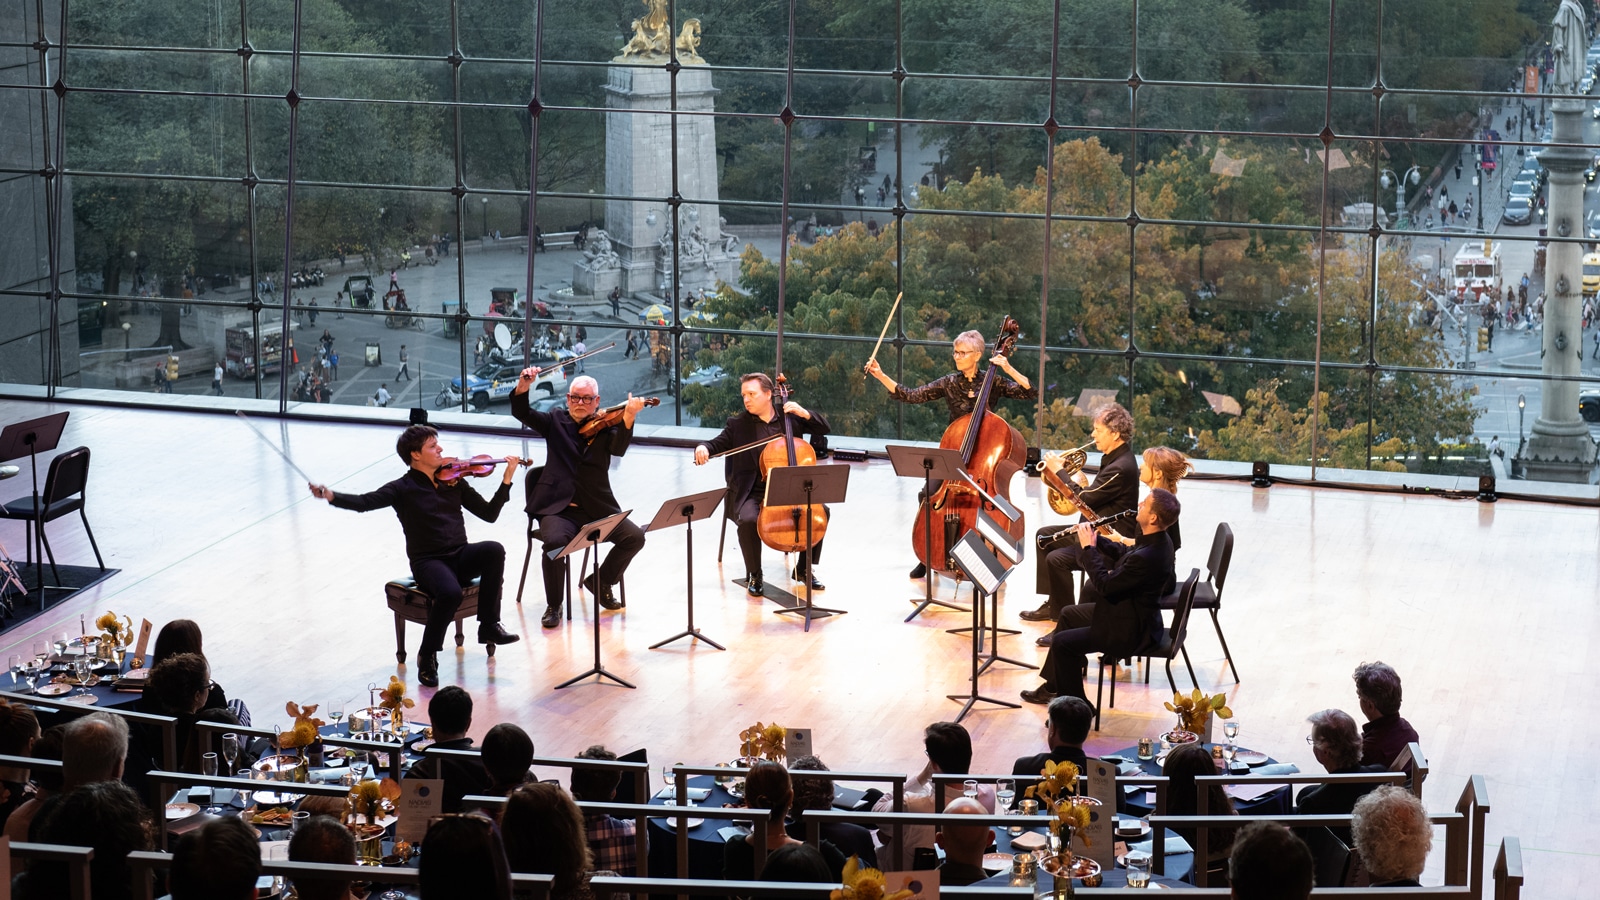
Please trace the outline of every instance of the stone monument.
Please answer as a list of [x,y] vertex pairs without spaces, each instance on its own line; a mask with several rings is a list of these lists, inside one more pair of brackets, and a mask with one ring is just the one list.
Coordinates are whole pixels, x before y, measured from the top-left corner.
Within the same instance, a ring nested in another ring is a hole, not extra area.
[[[633,21],[634,34],[610,67],[607,80],[606,157],[606,194],[640,199],[606,201],[604,250],[590,254],[574,268],[574,293],[599,296],[618,286],[628,296],[650,293],[664,298],[670,295],[675,263],[672,212],[667,200],[673,193],[673,138],[676,127],[677,192],[683,199],[678,212],[677,280],[681,293],[713,289],[718,281],[733,281],[738,266],[738,240],[723,232],[719,208],[714,112],[715,89],[704,59],[698,53],[702,26],[698,19],[687,19],[674,36],[665,0],[644,0],[647,15]],[[672,100],[674,58],[677,65],[675,117]]]
[[[1526,479],[1562,482],[1593,483],[1596,471],[1597,447],[1578,411],[1579,382],[1568,380],[1546,380],[1541,387],[1541,405],[1527,441],[1516,457],[1517,466]],[[1580,376],[1583,356],[1581,321],[1581,244],[1557,240],[1549,244],[1546,271],[1547,297],[1542,337],[1541,370],[1545,376]],[[1550,173],[1549,230],[1554,238],[1582,237],[1585,182],[1581,175],[1590,162],[1589,154],[1575,146],[1547,148],[1539,161]],[[1585,61],[1587,39],[1582,10],[1574,0],[1563,0],[1554,23],[1553,47],[1556,62],[1555,93],[1575,93]],[[1553,143],[1578,145],[1583,142],[1582,119],[1585,103],[1575,100],[1553,99]]]

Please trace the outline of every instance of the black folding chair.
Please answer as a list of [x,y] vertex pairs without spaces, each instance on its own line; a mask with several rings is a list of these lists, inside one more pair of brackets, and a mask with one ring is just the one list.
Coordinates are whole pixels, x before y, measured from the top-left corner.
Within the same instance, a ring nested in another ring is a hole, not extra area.
[[33,542],[32,529],[37,527],[56,582],[61,580],[44,524],[78,511],[101,572],[106,569],[85,514],[85,492],[91,452],[85,445],[56,456],[51,462],[42,492],[43,502],[41,509],[40,495],[34,494],[6,503],[0,510],[0,518],[25,521],[28,547],[27,559],[31,564]]
[[[1208,610],[1225,656],[1226,664],[1234,671],[1236,684],[1241,680],[1222,631],[1218,615],[1220,611],[1220,601],[1231,560],[1234,538],[1231,528],[1227,523],[1219,523],[1214,538],[1207,564],[1208,578],[1197,586],[1193,609]],[[1175,609],[1179,595],[1175,592],[1161,600],[1162,609]],[[1186,665],[1189,661],[1186,649],[1184,654]]]

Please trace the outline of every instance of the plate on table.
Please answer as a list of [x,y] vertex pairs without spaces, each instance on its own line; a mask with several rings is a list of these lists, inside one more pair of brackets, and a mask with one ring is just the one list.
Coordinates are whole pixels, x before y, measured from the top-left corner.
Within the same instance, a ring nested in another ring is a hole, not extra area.
[[1142,819],[1132,818],[1117,818],[1115,832],[1117,838],[1140,840],[1148,838],[1151,832],[1152,828],[1148,822]]
[[98,699],[97,695],[89,694],[74,694],[63,698],[64,701],[84,705],[92,705],[96,703]]
[[[657,820],[668,830],[676,830],[677,818],[663,818]],[[691,830],[703,824],[705,819],[692,817],[687,819],[688,826]]]
[[37,689],[37,694],[41,696],[51,697],[64,695],[73,690],[73,686],[63,683],[50,683],[39,685]]
[[199,813],[201,808],[198,804],[186,802],[174,802],[165,805],[165,818],[169,821],[180,820]]
[[992,872],[1000,872],[1009,870],[1013,864],[1013,855],[1006,853],[985,853],[982,862],[984,870]]
[[411,752],[418,754],[424,753],[426,749],[432,746],[436,743],[433,739],[424,738],[416,741],[411,745]]
[[1259,766],[1267,763],[1269,759],[1268,755],[1262,752],[1247,750],[1236,750],[1235,755],[1235,759],[1250,766]]

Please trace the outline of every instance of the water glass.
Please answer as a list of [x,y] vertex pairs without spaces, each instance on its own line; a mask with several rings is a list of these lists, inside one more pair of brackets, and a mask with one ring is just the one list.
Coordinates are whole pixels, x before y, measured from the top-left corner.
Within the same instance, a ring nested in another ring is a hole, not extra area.
[[233,769],[240,752],[239,736],[235,733],[225,733],[222,737],[222,754],[228,765],[229,771]]
[[332,721],[336,724],[345,716],[345,709],[347,701],[328,701],[328,714]]
[[214,752],[207,752],[202,755],[201,762],[202,774],[206,776],[215,777],[218,773],[218,754]]
[[978,781],[974,779],[967,779],[963,781],[964,797],[974,799],[978,797]]
[[297,811],[292,814],[291,825],[291,834],[297,832],[300,827],[308,821],[311,816],[310,811]]
[[84,655],[72,659],[72,668],[78,682],[78,686],[74,693],[76,695],[88,695],[92,692],[88,691],[87,683],[92,670],[93,660]]
[[1152,859],[1150,855],[1142,852],[1130,852],[1126,858],[1127,868],[1127,886],[1132,889],[1146,889],[1151,878]]
[[996,813],[1003,814],[1009,812],[1014,801],[1015,795],[1015,781],[1011,779],[998,779],[996,790]]
[[18,681],[23,669],[23,663],[20,655],[12,655],[8,657],[8,666],[14,686]]
[[1240,723],[1236,720],[1230,719],[1223,722],[1223,730],[1229,744],[1233,744],[1238,736],[1240,729]]
[[27,684],[28,692],[32,693],[36,692],[36,684],[41,674],[38,659],[30,659],[25,665],[23,671],[23,677]]

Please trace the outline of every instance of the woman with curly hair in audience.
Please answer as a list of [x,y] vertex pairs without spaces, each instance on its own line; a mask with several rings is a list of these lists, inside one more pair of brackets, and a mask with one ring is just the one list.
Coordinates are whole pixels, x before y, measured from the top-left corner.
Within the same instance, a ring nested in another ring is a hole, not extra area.
[[[151,670],[170,657],[186,653],[192,653],[204,659],[202,632],[198,624],[190,619],[178,619],[167,622],[157,634],[151,656],[146,665]],[[203,709],[229,709],[229,702],[223,688],[212,681]],[[240,724],[249,724],[247,720]]]
[[582,813],[569,794],[558,785],[534,782],[523,785],[510,792],[500,820],[508,861],[513,872],[552,875],[550,900],[589,900],[609,898],[609,894],[596,895],[590,888],[589,881],[593,875],[613,876],[617,873],[606,870],[592,870],[593,858],[586,839]]

